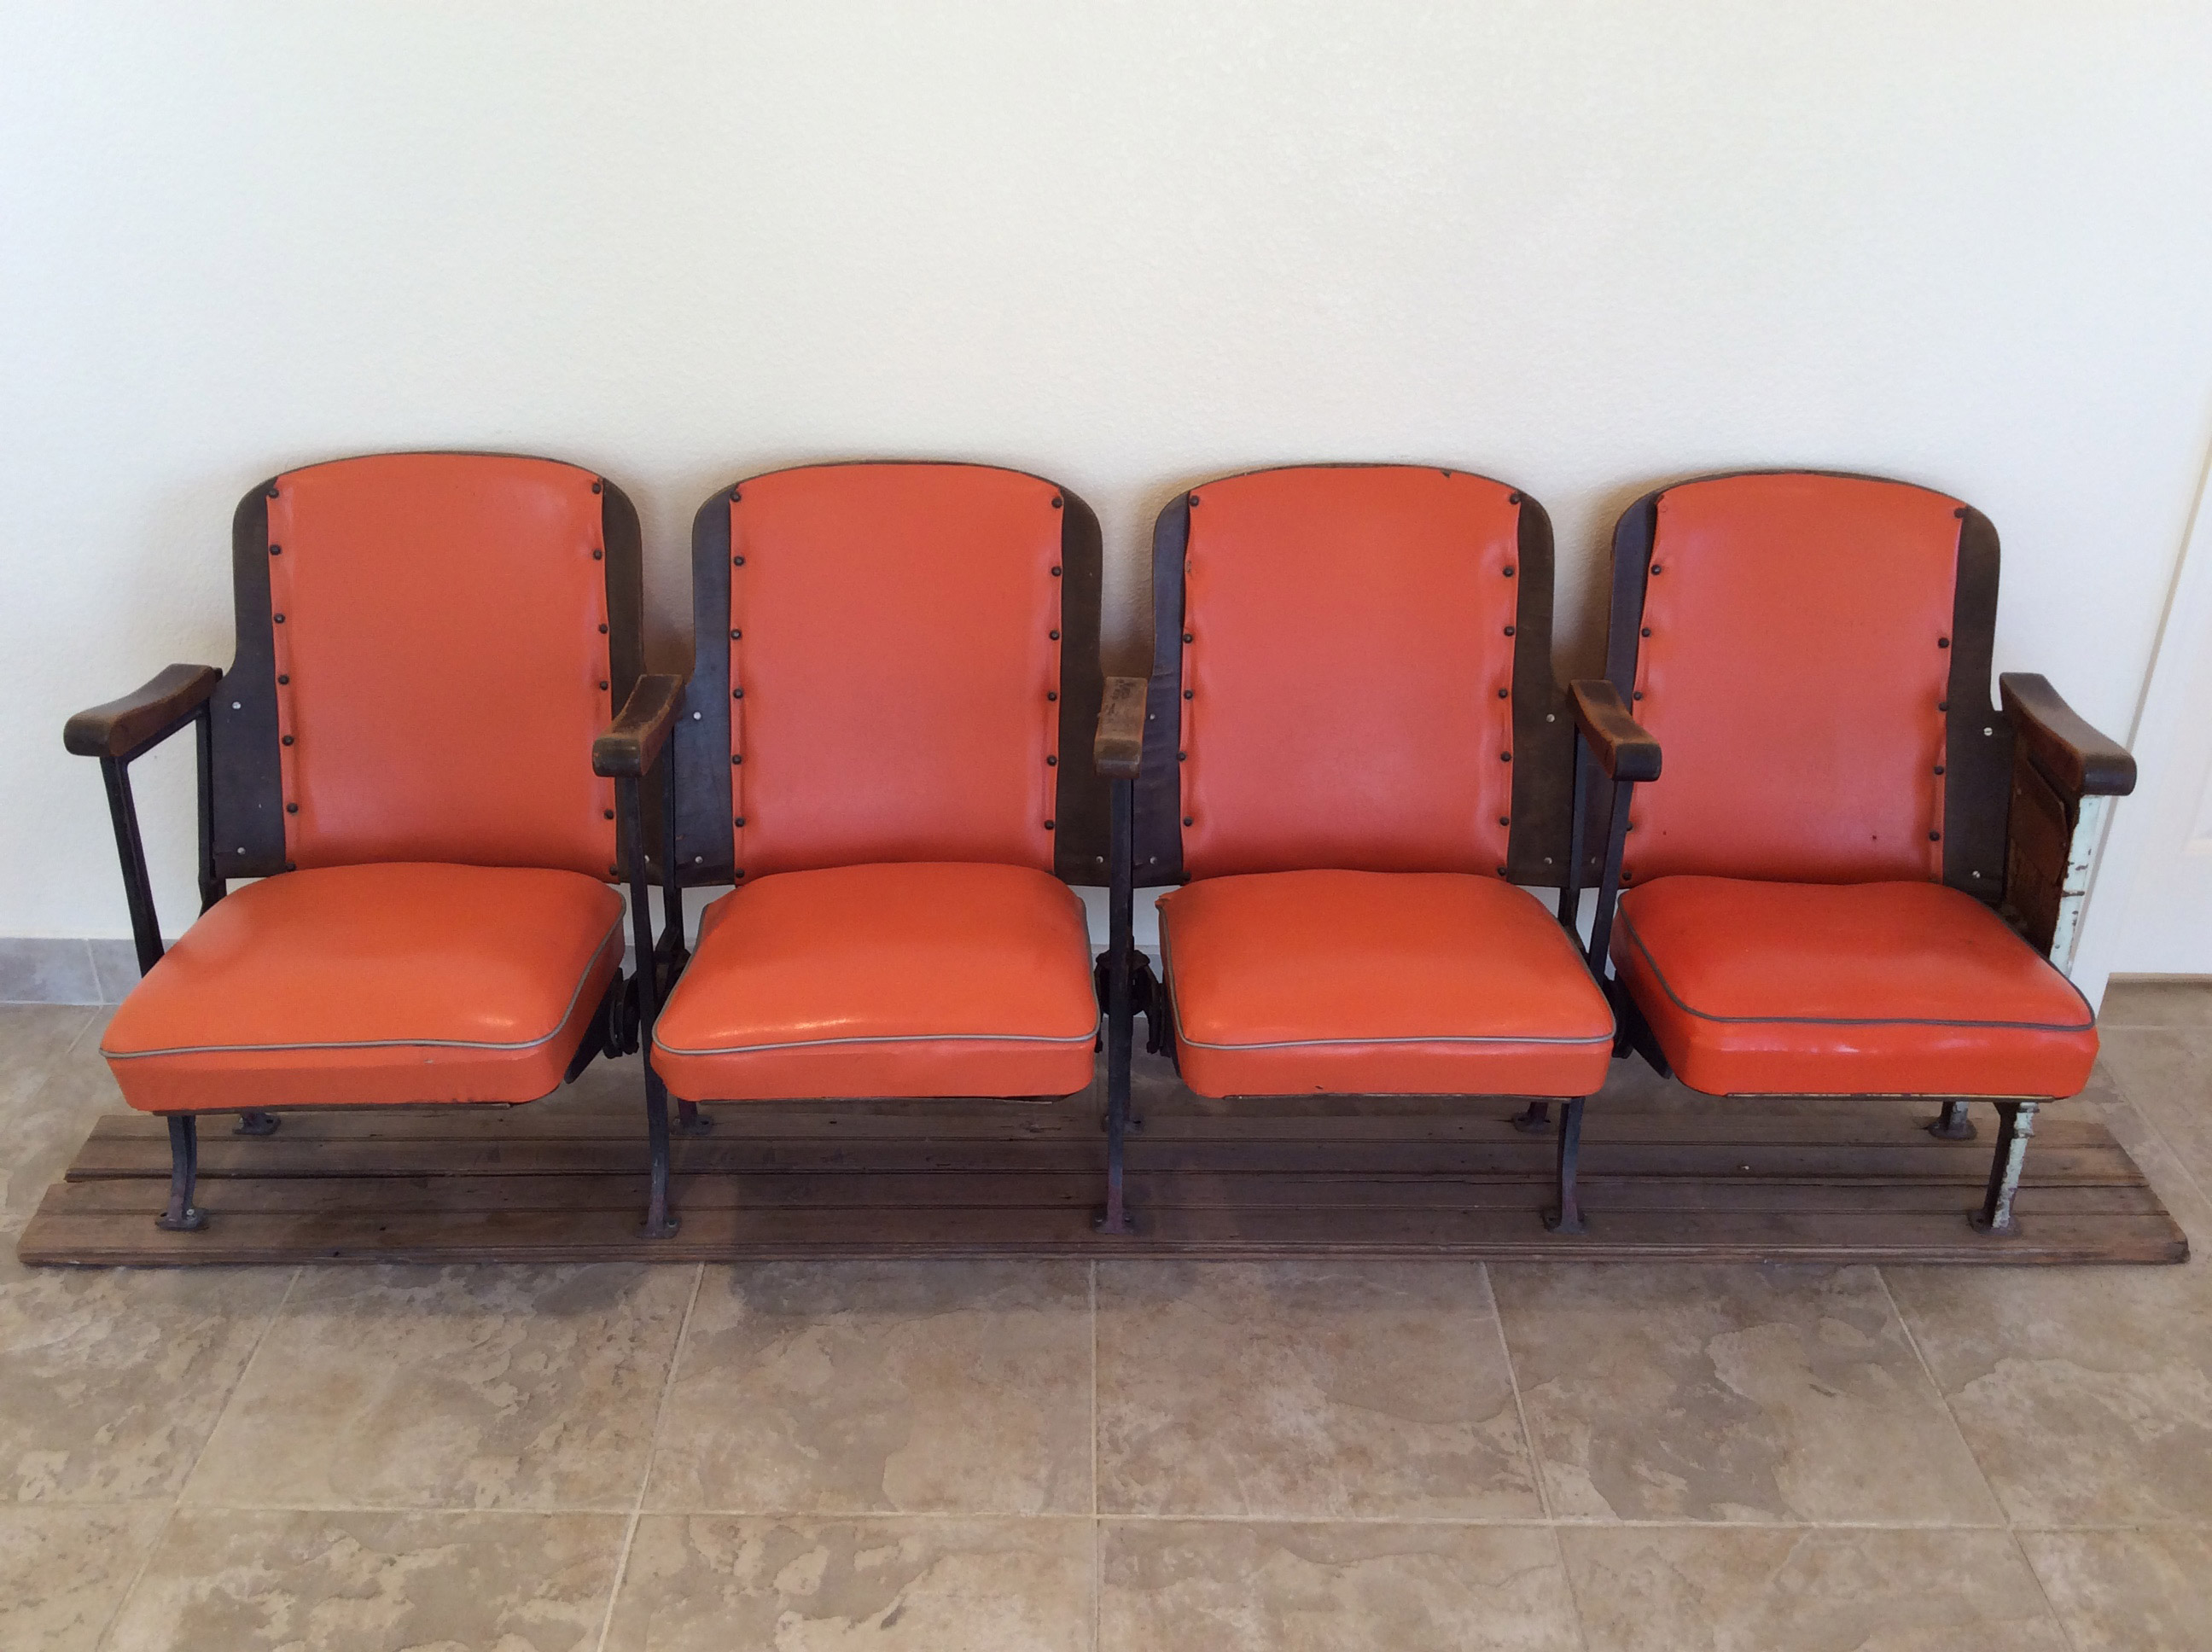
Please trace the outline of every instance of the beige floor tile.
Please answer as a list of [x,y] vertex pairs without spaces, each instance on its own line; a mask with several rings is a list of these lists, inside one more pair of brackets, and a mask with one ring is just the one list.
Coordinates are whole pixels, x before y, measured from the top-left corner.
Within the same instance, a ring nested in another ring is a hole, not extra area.
[[2077,1652],[2212,1652],[2212,1532],[2169,1529],[2129,1532],[2021,1533],[2021,1541]]
[[890,1518],[836,1521],[696,1515],[647,1515],[640,1522],[606,1642],[606,1652],[729,1652],[732,1649],[775,1647],[778,1652],[813,1652],[864,1646],[883,1652],[1074,1652],[1090,1646],[1095,1567],[1091,1523],[1079,1519],[981,1520]]
[[186,1502],[200,1505],[348,1508],[630,1509],[643,1479],[659,1404],[696,1274],[690,1268],[605,1263],[592,1266],[333,1268],[306,1271],[186,1489]]
[[482,1649],[490,1652],[590,1652],[596,1643],[617,1567],[626,1521],[617,1515],[490,1513],[227,1511],[185,1509],[176,1515],[118,1619],[107,1652],[428,1652]]
[[2045,1526],[2124,1524],[2142,1521],[2212,1521],[2212,1271],[2200,1259],[2185,1267],[1887,1269],[1887,1277],[1928,1364],[2008,1514],[2020,1524]]
[[2124,1029],[2105,1030],[2100,1064],[2112,1072],[2124,1097],[2141,1109],[2145,1118],[2172,1148],[2201,1187],[2212,1187],[2212,1028],[2196,1031]]
[[758,1264],[708,1269],[669,1400],[647,1503],[653,1509],[781,1515],[1090,1513],[1091,1333],[1086,1263],[978,1260]]
[[0,1212],[25,1216],[36,1208],[47,1187],[63,1173],[99,1114],[121,1107],[121,1097],[95,1048],[110,1012],[92,1006],[0,1005],[0,1131],[8,1150],[0,1158]]
[[0,1502],[117,1503],[169,1497],[183,1485],[292,1278],[289,1269],[82,1270],[25,1268],[15,1257],[23,1217],[0,1221]]
[[1806,1522],[1995,1522],[1999,1512],[1913,1350],[1875,1268],[1543,1264],[1492,1269],[1503,1322],[1556,1515],[1587,1519]]
[[1560,1532],[1589,1652],[2066,1652],[2066,1642],[2009,1534],[2001,1530],[1770,1529],[1644,1527],[1565,1528]]
[[0,1645],[12,1652],[92,1652],[162,1527],[167,1503],[90,1508],[45,1505],[0,1505]]
[[1572,1606],[1552,1533],[1540,1527],[1358,1524],[1290,1524],[1210,1521],[1109,1522],[1101,1527],[1099,1652],[1151,1652],[1152,1648],[1219,1652],[1475,1652],[1479,1649],[1564,1652],[1578,1645]]
[[1480,1266],[1459,1261],[1183,1263],[1101,1263],[1098,1276],[1098,1503],[1103,1513],[1294,1519],[1538,1518],[1542,1514],[1486,1281]]
[[2212,982],[2172,981],[2114,981],[2109,986],[2099,1016],[2100,1029],[2142,1026],[2212,1029]]

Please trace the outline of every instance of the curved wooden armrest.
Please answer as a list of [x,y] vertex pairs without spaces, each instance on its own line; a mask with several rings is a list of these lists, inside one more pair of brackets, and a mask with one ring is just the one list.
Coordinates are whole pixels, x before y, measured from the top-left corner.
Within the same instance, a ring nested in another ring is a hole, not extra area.
[[2127,795],[2133,791],[2137,775],[2134,758],[2125,749],[2095,729],[2073,711],[2044,676],[2032,673],[2004,673],[1998,678],[2002,705],[2029,758],[2054,787],[2071,797]]
[[79,713],[68,719],[64,733],[65,749],[74,755],[128,760],[156,742],[198,710],[212,695],[222,674],[211,666],[176,664],[167,666],[134,693]]
[[650,771],[670,737],[685,686],[683,677],[664,673],[641,676],[613,724],[595,739],[592,749],[593,772],[601,776],[617,778],[641,777]]
[[1659,777],[1662,755],[1658,739],[1633,719],[1615,687],[1601,678],[1572,682],[1570,690],[1579,729],[1590,745],[1605,774],[1616,780],[1650,781]]
[[1128,677],[1107,677],[1094,746],[1094,766],[1100,774],[1115,779],[1133,779],[1140,769],[1147,685],[1145,678]]

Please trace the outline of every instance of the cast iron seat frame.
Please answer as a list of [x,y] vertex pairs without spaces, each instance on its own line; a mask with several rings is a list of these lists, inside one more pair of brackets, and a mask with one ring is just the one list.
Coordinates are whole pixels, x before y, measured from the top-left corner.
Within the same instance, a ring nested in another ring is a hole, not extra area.
[[[2063,975],[2069,972],[2093,863],[2112,799],[2132,792],[2136,774],[2132,756],[2077,715],[2042,675],[2002,673],[1996,707],[1989,702],[2000,559],[1998,538],[1990,519],[1970,506],[1960,506],[1956,582],[1948,634],[1948,676],[1941,712],[1945,718],[1942,883],[1986,904]],[[1583,879],[1595,872],[1599,896],[1586,956],[1612,1003],[1620,1029],[1616,1054],[1638,1053],[1662,1078],[1675,1077],[1651,1025],[1609,962],[1635,784],[1657,776],[1656,743],[1650,773],[1630,772],[1625,724],[1634,695],[1648,583],[1653,573],[1662,487],[1638,498],[1619,519],[1614,533],[1606,679],[1574,684],[1577,731],[1571,872],[1561,916],[1570,926]],[[1928,1132],[1943,1139],[1972,1139],[1969,1101],[1990,1101],[1999,1124],[1983,1202],[1971,1219],[1977,1230],[2002,1236],[2018,1230],[2014,1206],[2040,1099],[1941,1095]],[[1729,471],[1691,478],[1671,488],[1748,477],[1816,477],[1903,486],[1887,478],[1844,472],[1787,471]],[[1601,796],[1592,784],[1591,763],[1611,782]],[[1592,855],[1589,841],[1601,835],[1604,848]]]
[[[100,761],[142,978],[166,956],[129,773],[132,763],[190,726],[194,730],[198,833],[196,878],[202,915],[226,897],[231,878],[277,877],[291,871],[275,795],[276,720],[270,596],[269,501],[277,496],[281,477],[271,477],[245,495],[233,517],[233,566],[238,648],[230,671],[188,663],[168,665],[132,693],[71,715],[63,732],[66,750]],[[573,1083],[596,1057],[634,1054],[649,1034],[657,999],[680,960],[653,946],[646,903],[644,858],[634,850],[645,838],[633,786],[609,878],[628,878],[637,958],[659,960],[657,969],[624,975],[619,963],[566,1065],[562,1083]],[[595,475],[590,487],[600,501],[601,551],[608,611],[606,670],[611,697],[631,701],[611,732],[617,741],[634,720],[681,689],[678,678],[641,677],[641,546],[635,507],[614,483]],[[180,1233],[204,1230],[209,1215],[194,1202],[198,1169],[198,1111],[165,1113],[173,1163],[168,1198],[155,1225]],[[282,1113],[335,1110],[330,1102],[240,1108],[236,1135],[264,1138],[277,1133]],[[213,711],[220,696],[234,696],[238,727],[218,733]],[[363,456],[368,458],[506,458],[523,456],[441,453]],[[511,1106],[528,1103],[425,1102],[373,1106]],[[665,1183],[665,1145],[656,1151]],[[670,931],[680,947],[681,921]]]

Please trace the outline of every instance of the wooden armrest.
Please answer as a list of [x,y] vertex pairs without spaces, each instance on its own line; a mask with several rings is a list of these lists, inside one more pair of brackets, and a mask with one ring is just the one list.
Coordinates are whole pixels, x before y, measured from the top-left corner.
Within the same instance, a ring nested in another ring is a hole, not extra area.
[[222,674],[211,666],[175,664],[164,669],[134,693],[76,714],[67,720],[64,735],[66,750],[75,755],[121,759],[134,756],[198,709],[212,695]]
[[641,777],[649,772],[669,739],[684,691],[685,680],[673,674],[641,675],[613,724],[595,739],[592,749],[593,772],[603,777]]
[[1650,781],[1659,777],[1662,765],[1661,747],[1656,738],[1633,719],[1615,687],[1603,679],[1587,679],[1572,682],[1570,689],[1578,727],[1589,742],[1605,774],[1616,780]]
[[1094,749],[1094,765],[1099,774],[1115,779],[1133,779],[1140,769],[1147,686],[1146,678],[1129,677],[1106,677]]
[[2002,708],[2028,757],[2056,789],[2072,797],[2127,795],[2133,791],[2137,775],[2134,758],[2124,748],[2095,730],[2071,709],[2044,676],[2031,673],[2004,673],[1998,678]]

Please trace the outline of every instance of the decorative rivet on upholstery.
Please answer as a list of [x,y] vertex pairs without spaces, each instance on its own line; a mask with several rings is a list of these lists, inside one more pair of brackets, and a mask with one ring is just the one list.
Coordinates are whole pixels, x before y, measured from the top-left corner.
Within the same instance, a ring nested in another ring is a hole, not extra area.
[[601,482],[595,480],[591,486],[591,491],[595,495],[603,492],[603,485]]
[[1510,751],[1506,751],[1500,754],[1500,762],[1510,762],[1512,759],[1512,755]]
[[1632,695],[1632,700],[1640,701],[1645,696],[1643,690],[1633,690]]
[[280,624],[285,623],[286,616],[280,612],[273,615],[274,623]]
[[731,640],[741,640],[742,634],[741,630],[734,628],[730,632]]
[[1061,577],[1062,570],[1060,565],[1053,565],[1049,571],[1052,577]]
[[1662,565],[1655,562],[1650,566],[1650,574],[1655,576],[1658,575],[1663,572]]
[[743,761],[742,754],[732,753],[732,761],[733,765],[741,764]]
[[269,554],[273,556],[282,555],[282,546],[272,543],[269,547]]
[[1501,700],[1510,699],[1510,689],[1502,688],[1498,692],[1498,697]]
[[609,865],[607,875],[611,878],[616,878],[619,876],[619,869],[614,865]]
[[1942,837],[1941,831],[1932,830],[1928,834],[1929,841],[1940,841]]
[[598,684],[599,689],[602,690],[607,690],[610,685],[607,680],[600,680]]
[[267,486],[266,490],[267,496],[273,499],[279,496],[279,489],[276,484],[272,483]]
[[277,681],[280,686],[289,685],[289,674],[282,674],[278,677]]
[[1054,495],[1050,501],[1050,508],[1060,509],[1063,505],[1063,499],[1059,495]]
[[1649,638],[1652,634],[1650,627],[1643,627],[1640,630],[1640,636]]
[[1515,576],[1516,569],[1513,565],[1508,564],[1503,569],[1503,576],[1510,578]]
[[1510,817],[1500,816],[1498,820],[1498,823],[1502,826],[1510,826]]
[[1939,713],[1947,713],[1948,708],[1948,701],[1939,702],[1936,708]]
[[1186,816],[1182,817],[1182,824],[1186,827],[1193,826],[1194,821],[1193,817]]
[[286,746],[292,746],[295,742],[294,737],[288,734],[282,737],[282,744]]
[[744,558],[741,556],[734,556],[732,559],[732,565],[736,567],[741,567],[744,565]]
[[289,872],[296,871],[296,863],[287,861],[284,865],[283,870]]
[[1052,819],[1046,819],[1043,823],[1044,829],[1048,831],[1055,829],[1056,823]]
[[743,878],[745,875],[744,870],[741,868],[734,869],[734,878],[739,879]]
[[1056,691],[1048,690],[1047,695],[1048,701],[1056,701],[1059,696]]
[[1504,877],[1508,875],[1508,867],[1503,865],[1499,865],[1496,867],[1497,876]]
[[1186,688],[1182,692],[1182,697],[1188,701],[1194,698],[1194,691]]
[[[1516,506],[1523,502],[1524,495],[1517,490],[1509,494],[1507,502]],[[1443,473],[1448,476],[1452,474],[1448,471]]]
[[601,623],[598,629],[600,635],[608,635],[609,628],[605,623]]
[[603,549],[594,548],[591,554],[593,560],[603,560],[604,553]]
[[1057,756],[1053,755],[1048,755],[1045,760],[1048,767],[1053,767],[1057,765]]
[[746,817],[734,817],[733,824],[739,829],[746,825]]
[[1516,633],[1516,628],[1510,624],[1504,627],[1503,635],[1512,637]]
[[1048,640],[1058,641],[1060,637],[1060,632],[1055,629],[1048,631]]
[[1188,495],[1188,503],[1190,507],[1196,507],[1200,502],[1200,496],[1194,493]]
[[1182,634],[1182,643],[1188,644],[1194,642],[1194,635],[1188,630]]
[[744,691],[741,687],[732,690],[732,699],[742,699],[744,695]]
[[298,811],[298,805],[295,802],[288,802],[286,805],[286,811],[290,814],[296,814]]
[[1939,764],[1933,767],[1933,773],[1940,776],[1946,773],[1944,765]]
[[1939,649],[1948,649],[1950,646],[1950,640],[1947,637],[1939,637],[1937,644]]
[[615,811],[610,809],[603,811],[604,818],[610,820],[615,819]]

